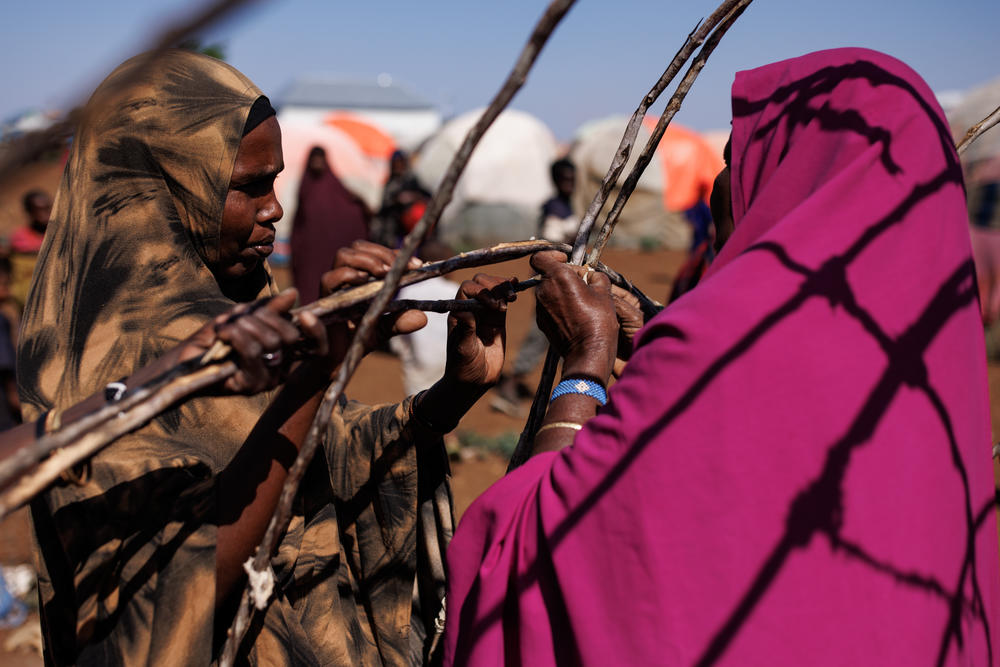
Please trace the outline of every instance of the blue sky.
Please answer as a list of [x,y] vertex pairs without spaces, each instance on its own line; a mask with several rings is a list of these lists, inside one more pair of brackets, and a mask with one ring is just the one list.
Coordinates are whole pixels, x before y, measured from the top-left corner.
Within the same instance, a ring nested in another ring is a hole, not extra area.
[[[488,103],[546,4],[540,1],[477,2],[472,0],[377,1],[261,0],[204,36],[207,41],[224,41],[229,61],[253,79],[267,93],[280,101],[280,92],[296,74],[326,74],[371,79],[384,72],[453,114]],[[734,72],[822,48],[862,45],[887,52],[911,64],[936,91],[962,89],[1000,76],[1000,3],[996,0],[826,0],[756,0],[719,45],[676,120],[699,129],[725,128],[729,120],[729,89]],[[711,13],[719,0],[579,0],[547,45],[527,83],[511,105],[539,116],[564,140],[583,122],[612,113],[630,113],[699,18]],[[0,90],[0,119],[29,108],[57,108],[89,91],[118,63],[143,48],[144,42],[170,19],[199,5],[189,0],[99,0],[86,2],[7,2],[0,24]]]

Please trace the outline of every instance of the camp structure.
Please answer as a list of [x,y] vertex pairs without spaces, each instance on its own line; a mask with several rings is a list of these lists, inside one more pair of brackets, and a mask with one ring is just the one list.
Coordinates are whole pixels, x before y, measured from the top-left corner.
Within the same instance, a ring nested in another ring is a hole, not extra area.
[[[664,247],[684,250],[690,245],[691,229],[682,212],[708,196],[715,176],[722,168],[721,150],[695,132],[672,123],[668,128],[656,151],[654,158],[646,168],[622,213],[612,243],[619,246],[638,248]],[[610,116],[586,123],[577,130],[569,156],[578,169],[574,208],[583,210],[598,190],[608,164],[618,147],[621,137],[621,129],[629,119],[623,116]],[[647,117],[639,131],[637,146],[645,145],[656,122],[654,118]],[[637,158],[638,151],[634,151],[624,171],[628,173]],[[618,193],[616,186],[611,195],[612,202]]]
[[354,117],[366,120],[387,133],[398,147],[407,151],[413,151],[442,125],[442,115],[434,105],[402,86],[394,82],[386,75],[382,75],[375,81],[346,80],[321,77],[301,77],[294,80],[279,97],[279,118],[283,121],[306,124],[325,124],[333,112],[345,112]]
[[[446,242],[458,248],[478,247],[494,243],[528,238],[536,234],[540,207],[553,193],[550,174],[551,163],[557,158],[558,148],[554,135],[542,121],[523,111],[505,110],[496,120],[483,137],[456,186],[453,199],[442,215],[438,235]],[[482,108],[462,114],[451,120],[425,144],[415,158],[414,170],[417,177],[430,191],[438,188],[448,166],[467,133],[482,114]]]

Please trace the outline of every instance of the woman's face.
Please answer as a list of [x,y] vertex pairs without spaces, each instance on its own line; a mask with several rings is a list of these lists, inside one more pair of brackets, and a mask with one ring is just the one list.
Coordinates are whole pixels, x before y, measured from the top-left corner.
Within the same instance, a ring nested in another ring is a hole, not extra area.
[[710,199],[710,206],[716,233],[714,246],[717,254],[734,230],[734,221],[732,211],[730,163],[731,159],[731,137],[724,148],[724,156],[725,166],[715,179]]
[[220,250],[218,262],[211,269],[219,280],[239,279],[252,271],[273,251],[275,235],[274,225],[284,214],[274,192],[274,180],[283,167],[280,129],[276,118],[272,116],[252,130],[243,138],[237,153],[222,217],[220,233]]

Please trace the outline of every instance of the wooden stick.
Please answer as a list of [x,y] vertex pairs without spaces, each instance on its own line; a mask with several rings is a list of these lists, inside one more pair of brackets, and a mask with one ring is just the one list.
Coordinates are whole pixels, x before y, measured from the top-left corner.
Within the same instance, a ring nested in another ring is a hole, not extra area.
[[[216,365],[213,383],[223,381],[236,371],[234,366],[217,367],[226,360],[231,348],[223,343],[218,343],[198,361],[183,363],[145,385],[131,389],[120,401],[107,405],[68,424],[56,432],[27,444],[0,462],[0,489],[4,490],[16,480],[24,488],[44,489],[66,469],[88,458],[120,436],[142,425],[160,411],[144,405],[145,401],[170,399],[164,405],[177,403],[207,385],[189,380],[193,374],[206,378],[199,370]],[[438,262],[428,264],[404,275],[400,283],[413,284],[459,269],[485,265],[489,262],[501,262],[543,250],[554,249],[568,252],[570,247],[565,244],[531,240],[504,244],[469,252]],[[370,300],[372,285],[380,288],[383,281],[375,282],[347,289],[296,310],[297,314],[306,309],[323,319],[337,318]],[[442,312],[472,308],[475,300],[454,300],[421,302],[397,300],[387,304],[386,312],[415,308]],[[662,306],[645,295],[620,274],[599,263],[596,268],[608,275],[612,283],[636,295],[645,313],[655,314]],[[40,470],[37,465],[54,452],[72,446],[76,456],[57,459],[64,464],[58,468],[48,463]],[[19,492],[16,496],[0,496],[0,517],[17,507],[12,498],[24,503],[31,498]],[[515,292],[537,285],[537,277],[516,284]],[[87,437],[88,447],[75,449],[75,442]],[[133,419],[130,413],[135,409],[145,418]]]
[[[728,19],[736,7],[747,4],[748,0],[725,0],[705,22],[699,24],[688,36],[660,78],[643,99],[627,125],[618,149],[599,190],[580,223],[570,259],[571,264],[583,264],[586,247],[593,225],[613,186],[628,160],[640,125],[646,112],[659,95],[669,84],[698,47],[704,42],[720,23]],[[535,436],[543,420],[559,363],[558,354],[550,347],[547,353],[538,387],[525,424],[508,466],[508,472],[525,462],[530,456]],[[677,103],[678,109],[683,95]]]
[[661,115],[654,130],[628,176],[623,184],[599,234],[587,257],[586,263],[591,266],[598,261],[617,223],[623,209],[638,183],[639,179],[653,157],[667,127],[679,109],[688,92],[702,70],[712,52],[735,21],[753,0],[738,0],[716,29],[708,38],[689,68]]
[[582,219],[573,245],[574,250],[570,258],[572,264],[582,264],[590,234],[597,218],[617,180],[627,163],[646,112],[670,84],[682,67],[715,27],[731,10],[740,0],[725,0],[707,20],[695,26],[658,80],[644,97],[627,123],[621,142],[599,188]]
[[54,481],[66,470],[87,459],[123,433],[136,429],[175,403],[178,399],[221,381],[235,373],[237,368],[235,362],[229,361],[224,363],[200,368],[169,383],[162,383],[155,388],[143,388],[145,392],[137,392],[127,399],[99,411],[99,417],[104,419],[96,427],[84,423],[86,419],[78,420],[62,431],[71,432],[84,431],[80,436],[61,439],[70,441],[63,447],[56,449],[53,454],[39,464],[31,475],[25,475],[15,480],[0,493],[0,519],[21,506]]
[[[306,440],[289,472],[277,506],[250,566],[255,573],[262,574],[269,570],[271,556],[290,522],[292,505],[302,478],[323,435],[326,431],[335,405],[363,355],[363,345],[397,288],[406,266],[424,237],[437,221],[446,205],[450,202],[456,183],[478,142],[523,84],[538,55],[555,28],[573,4],[575,0],[553,0],[537,24],[511,72],[497,94],[468,134],[453,159],[439,188],[430,201],[424,216],[407,236],[395,261],[356,330],[355,335],[333,383],[326,392]],[[221,655],[220,666],[225,667],[233,664],[251,615],[249,590],[241,596],[238,610]],[[256,600],[254,605],[266,607],[269,601]]]
[[[92,91],[88,91],[85,95],[78,97],[76,102],[63,120],[43,130],[28,133],[10,142],[0,157],[0,181],[4,180],[14,171],[48,151],[62,146],[71,137],[77,126],[82,112]],[[203,30],[255,0],[216,0],[206,4],[189,19],[170,24],[153,42],[153,46],[145,52],[146,61],[121,82],[122,86],[143,79],[151,66],[163,51],[174,46],[187,37]]]
[[957,152],[962,155],[968,147],[986,131],[1000,123],[1000,105],[997,108],[981,121],[970,128],[956,147]]

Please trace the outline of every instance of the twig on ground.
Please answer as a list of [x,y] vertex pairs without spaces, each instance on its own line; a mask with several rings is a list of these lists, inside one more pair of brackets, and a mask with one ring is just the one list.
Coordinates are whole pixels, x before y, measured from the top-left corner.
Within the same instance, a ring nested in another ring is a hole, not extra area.
[[[270,559],[286,529],[291,516],[292,505],[302,478],[320,440],[327,429],[336,402],[363,356],[364,343],[395,292],[408,262],[427,233],[437,221],[446,205],[450,202],[454,188],[477,143],[523,84],[538,55],[555,28],[573,4],[575,0],[553,0],[537,24],[511,72],[497,94],[468,134],[453,159],[437,191],[432,198],[423,217],[406,237],[396,260],[384,280],[384,284],[360,322],[345,358],[340,365],[335,380],[326,392],[306,440],[289,472],[276,509],[251,564],[254,571],[263,572],[270,566]],[[220,664],[225,667],[234,663],[251,615],[249,595],[245,591],[241,598],[238,611],[222,652]]]

